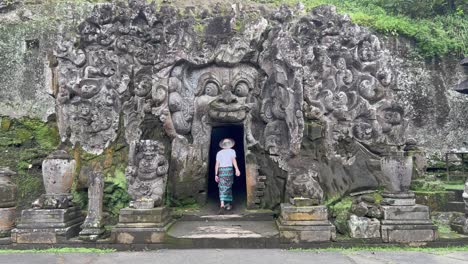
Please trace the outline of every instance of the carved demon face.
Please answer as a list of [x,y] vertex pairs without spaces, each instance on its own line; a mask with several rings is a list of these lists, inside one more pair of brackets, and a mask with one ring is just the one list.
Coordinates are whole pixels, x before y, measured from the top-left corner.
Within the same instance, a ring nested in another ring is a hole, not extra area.
[[246,117],[249,108],[247,104],[247,100],[249,95],[255,86],[256,71],[252,68],[247,66],[239,66],[241,67],[227,68],[214,68],[215,70],[206,72],[201,75],[198,82],[197,93],[198,97],[205,97],[207,102],[209,101],[208,114],[212,121],[226,123],[231,123],[242,122]]
[[183,67],[175,68],[169,80],[169,96],[168,105],[175,130],[179,134],[203,134],[206,129],[204,127],[209,123],[240,123],[245,120],[251,107],[250,103],[254,101],[254,90],[257,86],[258,73],[256,69],[247,65],[239,65],[235,67],[230,67],[210,66],[201,68],[184,65]]

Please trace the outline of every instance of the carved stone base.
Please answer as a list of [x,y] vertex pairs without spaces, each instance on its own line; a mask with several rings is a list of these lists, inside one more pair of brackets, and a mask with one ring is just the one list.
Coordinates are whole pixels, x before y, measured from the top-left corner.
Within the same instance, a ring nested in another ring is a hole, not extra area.
[[102,224],[92,224],[86,225],[86,223],[81,226],[82,230],[79,234],[79,239],[84,241],[93,242],[97,241],[100,237],[102,237],[105,232],[105,230]]
[[145,209],[139,209],[125,208],[120,210],[119,222],[113,230],[111,235],[114,241],[125,244],[140,243],[163,243],[167,229],[170,227],[171,223],[170,210],[164,207],[157,207],[159,208]]
[[10,232],[13,227],[14,227],[16,216],[16,207],[12,207],[8,208],[0,208],[0,238],[6,237],[10,236]]
[[396,242],[400,243],[419,242],[427,242],[437,240],[437,228],[430,219],[430,214],[428,206],[417,205],[395,206],[397,205],[389,206],[382,206],[383,214],[382,226],[381,227],[382,238],[384,242]]
[[336,228],[328,220],[328,212],[326,206],[294,206],[290,204],[281,204],[281,213],[280,217],[277,221],[278,228],[280,232],[280,238],[294,243],[307,242],[329,241],[336,239]]
[[33,209],[23,210],[21,216],[21,221],[12,232],[12,241],[18,243],[57,243],[64,242],[69,239],[78,235],[83,219],[80,209],[77,207],[71,207],[66,209]]
[[400,225],[382,224],[382,240],[385,242],[410,243],[411,242],[428,242],[433,241],[437,239],[437,226],[430,224],[414,224],[406,223],[408,224]]

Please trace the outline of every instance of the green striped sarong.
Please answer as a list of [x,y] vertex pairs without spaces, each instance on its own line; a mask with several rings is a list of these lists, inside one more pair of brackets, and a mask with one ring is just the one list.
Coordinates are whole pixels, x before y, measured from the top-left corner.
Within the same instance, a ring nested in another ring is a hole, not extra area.
[[219,181],[218,186],[220,199],[221,201],[230,202],[233,200],[232,191],[232,187],[234,179],[234,171],[233,167],[220,167],[218,171]]

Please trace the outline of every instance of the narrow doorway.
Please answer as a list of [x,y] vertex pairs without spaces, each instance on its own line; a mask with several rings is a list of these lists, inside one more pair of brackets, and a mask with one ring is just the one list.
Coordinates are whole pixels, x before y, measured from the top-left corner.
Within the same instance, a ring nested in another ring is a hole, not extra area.
[[218,143],[225,138],[234,138],[235,144],[233,148],[236,152],[236,158],[241,175],[238,177],[234,177],[233,192],[233,204],[234,212],[238,212],[246,208],[246,179],[244,145],[244,129],[242,125],[226,125],[224,126],[217,126],[212,128],[210,143],[209,161],[208,184],[208,207],[215,209],[219,208],[219,200],[218,185],[215,180],[215,172],[216,156],[217,152],[221,150]]

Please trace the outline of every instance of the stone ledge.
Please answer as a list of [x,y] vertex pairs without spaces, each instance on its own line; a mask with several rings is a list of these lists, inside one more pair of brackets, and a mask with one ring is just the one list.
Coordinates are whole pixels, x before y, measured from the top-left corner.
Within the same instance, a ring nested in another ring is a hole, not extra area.
[[383,212],[383,219],[386,220],[426,220],[430,219],[429,207],[422,205],[414,205],[412,206],[382,206]]
[[434,241],[438,238],[437,231],[437,226],[433,225],[409,225],[381,225],[382,240],[385,242],[407,243],[416,242],[429,242]]
[[14,243],[23,244],[23,243],[30,244],[40,244],[45,243],[50,244],[61,243],[65,242],[70,238],[78,236],[82,222],[79,222],[71,226],[64,228],[29,228],[25,229],[21,228],[17,228],[12,230],[12,240]]
[[157,243],[162,243],[165,241],[166,235],[167,230],[171,227],[174,221],[160,227],[130,227],[118,226],[114,228],[111,232],[111,240],[117,243],[127,244],[142,243],[146,243],[150,244]]
[[281,204],[281,216],[284,220],[291,221],[313,221],[328,220],[328,211],[326,206],[294,206],[290,204]]

